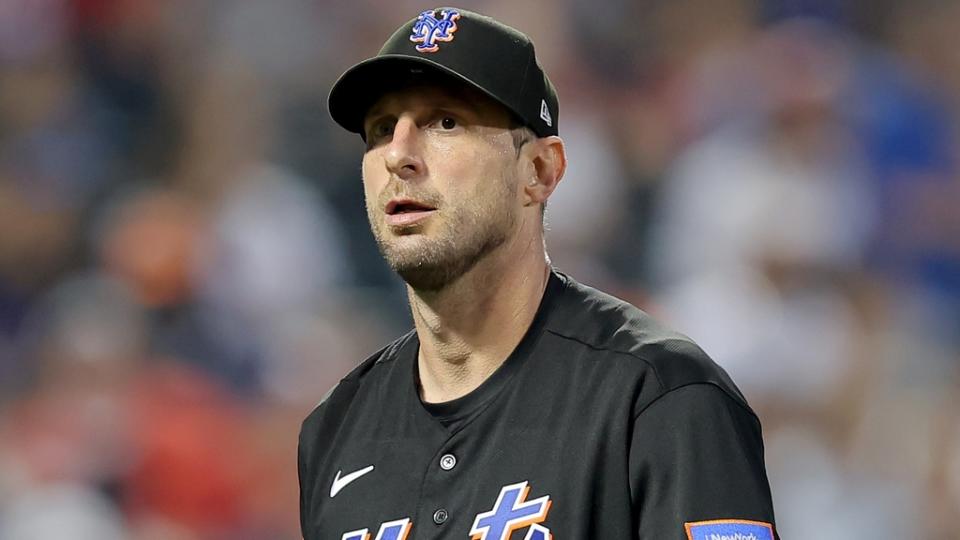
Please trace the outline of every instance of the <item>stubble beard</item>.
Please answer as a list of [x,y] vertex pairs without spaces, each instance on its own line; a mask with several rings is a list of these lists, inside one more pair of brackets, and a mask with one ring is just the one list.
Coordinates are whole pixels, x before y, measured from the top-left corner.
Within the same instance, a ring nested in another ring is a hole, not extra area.
[[[419,225],[399,236],[393,233],[382,218],[382,206],[375,211],[368,206],[368,214],[374,235],[382,255],[393,270],[414,290],[428,292],[440,291],[451,285],[507,241],[515,225],[517,218],[510,204],[509,182],[504,177],[500,188],[491,201],[471,207],[442,205],[435,215],[429,218],[440,222],[429,224],[435,229],[428,237],[421,232]],[[402,245],[407,239],[401,237],[413,234],[423,236],[406,246]]]

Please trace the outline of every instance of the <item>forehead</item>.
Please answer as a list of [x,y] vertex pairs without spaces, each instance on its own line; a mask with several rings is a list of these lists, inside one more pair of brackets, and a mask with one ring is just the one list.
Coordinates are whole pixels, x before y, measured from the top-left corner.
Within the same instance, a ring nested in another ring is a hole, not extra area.
[[405,81],[379,96],[366,112],[365,121],[375,116],[386,114],[395,115],[405,111],[421,108],[440,108],[451,107],[473,113],[478,120],[485,120],[491,125],[500,125],[507,126],[515,123],[512,113],[504,106],[482,92],[467,85],[436,78],[432,78],[422,81]]

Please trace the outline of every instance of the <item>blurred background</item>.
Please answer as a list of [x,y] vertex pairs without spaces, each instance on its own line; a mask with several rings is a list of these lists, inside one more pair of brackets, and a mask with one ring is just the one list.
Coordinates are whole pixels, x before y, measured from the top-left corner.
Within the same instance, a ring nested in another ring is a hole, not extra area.
[[[0,0],[0,540],[278,540],[299,538],[295,454],[299,423],[329,388],[356,364],[410,326],[403,287],[380,259],[365,220],[359,166],[363,143],[334,125],[325,109],[326,93],[341,71],[375,51],[394,28],[430,5],[410,1],[238,0]],[[960,3],[953,0],[607,0],[463,1],[459,4],[494,16],[530,34],[559,92],[561,133],[569,147],[570,167],[548,210],[548,248],[555,266],[581,280],[630,300],[696,339],[737,381],[763,421],[767,463],[783,538],[960,539],[960,377]]]

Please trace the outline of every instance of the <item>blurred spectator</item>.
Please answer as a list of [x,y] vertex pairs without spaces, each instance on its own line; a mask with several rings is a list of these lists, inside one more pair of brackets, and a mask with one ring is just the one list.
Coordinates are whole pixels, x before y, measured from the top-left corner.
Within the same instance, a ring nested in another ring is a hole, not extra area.
[[[843,50],[826,50],[843,44],[805,38],[814,28],[785,27],[771,32],[759,43],[765,50],[758,67],[754,114],[716,129],[681,155],[664,189],[658,238],[654,245],[659,282],[664,285],[663,308],[701,340],[721,364],[726,365],[748,394],[817,402],[843,378],[856,324],[844,282],[859,272],[874,218],[860,150],[837,106],[844,81],[836,78],[850,70],[842,65]],[[817,349],[798,350],[794,344],[804,335],[820,335]]]
[[[854,446],[856,426],[868,420],[859,415],[875,394],[863,395],[863,370],[877,370],[881,362],[869,345],[875,317],[864,313],[861,279],[877,216],[865,148],[856,138],[858,126],[843,105],[852,89],[859,53],[848,37],[811,22],[793,22],[768,29],[757,43],[753,77],[755,110],[718,126],[680,155],[664,188],[655,246],[658,282],[664,285],[657,300],[664,313],[702,342],[708,351],[729,371],[764,417],[770,458],[769,469],[781,511],[780,530],[785,537],[848,538],[869,530],[876,534],[907,535],[921,523],[919,490],[900,492],[901,478],[878,470],[868,480],[857,477],[858,467],[843,462],[875,454],[872,450]],[[831,508],[830,526],[816,522],[826,507]],[[873,515],[886,515],[883,525],[874,527]],[[882,375],[865,383],[884,385]]]
[[16,347],[15,338],[25,314],[39,294],[61,277],[77,252],[80,241],[78,228],[84,206],[103,185],[103,176],[115,155],[107,138],[99,100],[80,85],[77,67],[72,62],[67,24],[62,2],[52,0],[33,2],[7,0],[0,3],[0,138],[0,390],[15,385],[18,378],[16,371],[23,358]]

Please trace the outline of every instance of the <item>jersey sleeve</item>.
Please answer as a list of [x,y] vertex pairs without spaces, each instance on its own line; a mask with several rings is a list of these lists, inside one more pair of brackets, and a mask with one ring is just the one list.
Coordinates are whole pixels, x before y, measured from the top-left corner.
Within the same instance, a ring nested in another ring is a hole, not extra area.
[[634,421],[629,460],[630,486],[639,539],[670,539],[697,540],[701,538],[724,537],[737,538],[734,533],[743,532],[742,538],[776,538],[772,501],[765,469],[759,420],[747,407],[713,384],[699,383],[684,386],[665,393],[639,411]]

